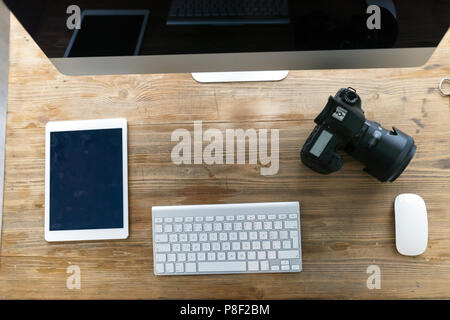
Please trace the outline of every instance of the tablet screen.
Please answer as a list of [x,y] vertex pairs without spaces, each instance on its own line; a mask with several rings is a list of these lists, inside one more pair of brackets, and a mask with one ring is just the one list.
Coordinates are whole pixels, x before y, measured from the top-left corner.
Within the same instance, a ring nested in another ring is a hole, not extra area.
[[49,223],[50,231],[65,230],[123,228],[123,174],[122,129],[106,129],[54,132],[50,132],[50,218]]

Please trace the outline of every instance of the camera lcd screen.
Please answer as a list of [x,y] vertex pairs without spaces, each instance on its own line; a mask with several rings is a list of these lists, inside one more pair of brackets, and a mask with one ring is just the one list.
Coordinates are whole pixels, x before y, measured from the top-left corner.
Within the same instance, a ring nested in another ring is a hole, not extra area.
[[122,128],[102,129],[54,132],[50,132],[50,214],[49,227],[50,231],[61,230],[73,230],[123,228],[123,200],[123,161]]
[[312,148],[311,147],[310,153],[317,157],[321,157],[320,156],[327,145],[331,139],[332,138],[332,134],[325,130],[323,130],[316,141]]

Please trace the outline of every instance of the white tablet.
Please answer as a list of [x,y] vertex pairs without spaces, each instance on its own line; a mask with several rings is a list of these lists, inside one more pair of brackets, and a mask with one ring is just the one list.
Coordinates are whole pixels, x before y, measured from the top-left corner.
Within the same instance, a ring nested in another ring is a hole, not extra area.
[[52,241],[98,240],[113,239],[123,239],[128,237],[128,204],[127,141],[127,126],[126,119],[107,119],[101,120],[48,122],[46,126],[45,195],[45,240]]

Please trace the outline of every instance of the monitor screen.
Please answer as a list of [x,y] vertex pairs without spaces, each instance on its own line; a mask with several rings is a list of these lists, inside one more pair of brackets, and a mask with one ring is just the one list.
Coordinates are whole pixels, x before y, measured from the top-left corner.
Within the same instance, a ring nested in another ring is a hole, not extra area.
[[89,130],[54,132],[50,133],[50,231],[65,230],[100,229],[123,228],[123,206],[122,129],[98,129],[96,130]]
[[[262,52],[390,48],[436,47],[449,27],[450,1],[442,0],[316,0],[312,1],[292,0],[80,0],[4,0],[12,11],[49,58],[63,58],[71,45],[70,57],[149,55]],[[148,21],[144,21],[144,14],[120,15],[131,10],[139,10],[147,12]],[[84,15],[92,10],[109,11],[110,15]],[[81,21],[80,29],[73,29],[73,21]]]

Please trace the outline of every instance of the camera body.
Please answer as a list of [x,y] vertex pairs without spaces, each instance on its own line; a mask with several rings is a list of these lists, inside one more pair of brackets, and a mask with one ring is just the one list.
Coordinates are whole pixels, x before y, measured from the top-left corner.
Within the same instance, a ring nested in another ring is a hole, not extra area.
[[385,129],[377,122],[366,120],[361,105],[361,99],[354,89],[349,87],[340,89],[334,97],[330,96],[327,104],[322,111],[315,119],[316,126],[304,145],[300,153],[302,162],[315,171],[324,174],[328,174],[339,170],[343,164],[343,159],[336,150],[343,150],[367,166],[363,169],[380,181],[394,181],[404,170],[414,155],[416,150],[413,138],[407,135],[394,127],[391,131]]

